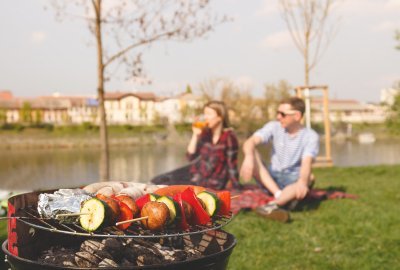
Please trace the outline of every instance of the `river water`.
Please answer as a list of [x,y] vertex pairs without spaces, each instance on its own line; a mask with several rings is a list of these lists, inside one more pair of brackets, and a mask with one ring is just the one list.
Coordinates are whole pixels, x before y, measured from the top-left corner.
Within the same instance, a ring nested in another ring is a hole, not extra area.
[[[99,149],[60,149],[42,150],[4,150],[0,151],[0,190],[35,190],[68,187],[75,187],[98,181]],[[126,181],[148,182],[154,176],[186,164],[185,151],[186,145],[154,145],[152,146],[140,146],[124,148],[112,148],[110,153],[111,159],[111,180]],[[332,143],[332,157],[335,166],[345,167],[352,166],[360,166],[386,164],[400,164],[400,142],[394,140],[378,141],[372,144],[360,144],[356,142]]]

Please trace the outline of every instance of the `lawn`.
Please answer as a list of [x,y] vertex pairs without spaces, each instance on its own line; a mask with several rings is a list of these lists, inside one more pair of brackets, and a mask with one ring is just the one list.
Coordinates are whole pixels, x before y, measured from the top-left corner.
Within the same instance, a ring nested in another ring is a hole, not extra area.
[[315,173],[317,177],[317,188],[337,187],[359,196],[357,200],[346,199],[322,201],[320,204],[310,205],[308,210],[296,211],[292,213],[292,223],[282,224],[262,218],[251,212],[241,213],[235,219],[226,229],[237,237],[238,243],[231,256],[229,266],[229,270],[240,269],[394,269],[400,267],[400,232],[399,228],[400,220],[399,210],[400,196],[400,166],[379,166],[375,167],[341,168],[318,169]]
[[[315,171],[317,179],[316,188],[332,188],[344,189],[348,192],[359,196],[358,200],[346,199],[328,200],[313,204],[307,205],[301,210],[292,212],[292,222],[284,224],[264,219],[251,212],[240,213],[225,229],[235,235],[238,242],[230,258],[228,270],[239,269],[394,269],[400,267],[400,232],[399,228],[400,220],[399,210],[400,200],[400,166],[373,166],[375,167],[337,168],[319,169]],[[0,220],[0,237],[2,243],[6,237],[6,222]],[[0,258],[0,269],[2,269],[2,258]]]

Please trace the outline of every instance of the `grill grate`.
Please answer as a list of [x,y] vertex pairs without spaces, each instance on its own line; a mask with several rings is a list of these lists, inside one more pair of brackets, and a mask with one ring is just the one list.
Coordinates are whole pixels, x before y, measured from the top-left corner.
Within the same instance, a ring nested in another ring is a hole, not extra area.
[[27,207],[19,210],[16,216],[27,218],[19,218],[20,221],[35,228],[57,233],[81,236],[94,237],[98,237],[102,238],[106,237],[119,238],[157,238],[181,236],[203,233],[213,230],[220,229],[231,221],[233,217],[232,212],[228,215],[217,215],[212,218],[211,222],[203,226],[199,225],[190,226],[189,230],[185,231],[179,230],[175,228],[167,228],[163,231],[159,232],[155,232],[144,229],[140,226],[138,222],[134,222],[125,230],[121,230],[114,226],[107,227],[98,232],[92,232],[90,233],[86,231],[77,223],[69,223],[67,224],[55,219],[47,218],[45,219],[41,218],[36,209],[32,207]]

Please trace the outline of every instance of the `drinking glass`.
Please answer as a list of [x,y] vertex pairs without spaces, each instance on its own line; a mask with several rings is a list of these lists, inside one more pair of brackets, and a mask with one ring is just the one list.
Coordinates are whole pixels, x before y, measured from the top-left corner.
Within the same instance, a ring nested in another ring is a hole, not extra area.
[[197,116],[194,121],[192,125],[196,128],[203,129],[207,126],[207,121],[206,121],[204,116],[202,115],[198,116]]

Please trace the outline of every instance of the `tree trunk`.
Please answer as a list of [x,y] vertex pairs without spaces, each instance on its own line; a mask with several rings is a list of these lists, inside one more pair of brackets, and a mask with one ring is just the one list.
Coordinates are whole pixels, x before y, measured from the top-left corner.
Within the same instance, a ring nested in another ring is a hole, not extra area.
[[305,72],[305,86],[309,86],[309,75],[310,71],[309,62],[309,44],[308,37],[306,37],[306,39],[304,51],[304,62],[305,68],[304,66]]
[[109,152],[108,141],[107,124],[106,113],[104,103],[104,74],[103,51],[102,39],[101,24],[101,0],[93,0],[94,8],[96,13],[95,32],[97,47],[98,69],[98,88],[97,86],[99,106],[98,104],[100,116],[100,136],[101,152],[99,168],[99,173],[100,181],[109,181]]

